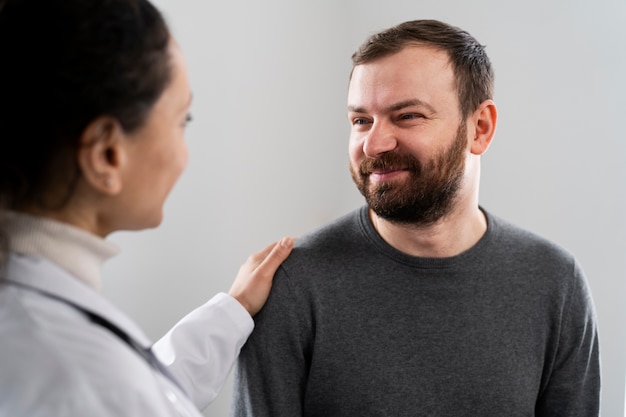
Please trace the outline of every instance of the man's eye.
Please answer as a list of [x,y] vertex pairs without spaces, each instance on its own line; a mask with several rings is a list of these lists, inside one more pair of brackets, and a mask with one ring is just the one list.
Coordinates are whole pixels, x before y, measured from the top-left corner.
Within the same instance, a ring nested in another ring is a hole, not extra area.
[[184,126],[187,126],[193,119],[192,114],[190,113],[188,113],[186,117],[184,122]]
[[354,125],[363,125],[368,123],[368,120],[363,118],[356,118],[358,119],[354,119],[353,122]]
[[423,118],[424,116],[420,114],[410,113],[412,114],[404,114],[400,116],[400,119],[405,120],[410,120],[419,118]]

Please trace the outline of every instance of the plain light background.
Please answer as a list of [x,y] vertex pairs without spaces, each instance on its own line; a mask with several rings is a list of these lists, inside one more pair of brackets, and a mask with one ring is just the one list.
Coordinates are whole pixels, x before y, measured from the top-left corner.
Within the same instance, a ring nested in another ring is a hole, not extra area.
[[[368,35],[406,20],[434,18],[465,28],[486,46],[496,72],[496,100],[500,116],[495,140],[483,160],[481,204],[489,210],[553,240],[575,253],[585,269],[595,300],[600,331],[603,374],[602,416],[623,417],[626,356],[626,162],[626,142],[623,134],[626,97],[626,0],[530,0],[518,3],[499,0],[450,1],[306,1],[285,0],[213,2],[158,0],[155,4],[161,8],[186,55],[194,94],[193,121],[188,130],[189,166],[165,205],[165,221],[159,229],[136,233],[116,233],[110,239],[121,246],[123,252],[105,266],[104,292],[141,324],[151,338],[157,339],[179,318],[220,291],[227,291],[240,265],[250,253],[285,235],[299,236],[364,203],[348,176],[348,129],[345,111],[350,55]],[[230,381],[205,415],[228,416],[231,391]]]

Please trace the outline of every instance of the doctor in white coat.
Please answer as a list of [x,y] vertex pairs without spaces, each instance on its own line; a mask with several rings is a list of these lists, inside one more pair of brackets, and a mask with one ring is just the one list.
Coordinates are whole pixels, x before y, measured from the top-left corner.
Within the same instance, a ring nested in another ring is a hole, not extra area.
[[181,320],[163,339],[153,345],[132,320],[99,294],[101,264],[116,254],[117,248],[104,238],[114,231],[153,228],[161,223],[163,202],[186,165],[185,127],[190,118],[191,93],[181,52],[158,11],[146,0],[0,0],[0,242],[0,417],[41,416],[196,416],[218,393],[253,326],[252,317],[264,305],[275,270],[291,251],[292,240],[287,237],[252,256],[241,268],[229,293],[219,294]]

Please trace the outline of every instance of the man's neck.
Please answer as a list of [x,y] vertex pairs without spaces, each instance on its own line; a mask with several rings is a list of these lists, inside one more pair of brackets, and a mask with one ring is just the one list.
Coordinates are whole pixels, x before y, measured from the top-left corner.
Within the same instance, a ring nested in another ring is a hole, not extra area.
[[468,208],[455,210],[434,224],[424,225],[399,224],[383,219],[370,210],[370,218],[376,230],[385,241],[398,250],[413,256],[437,258],[453,257],[469,249],[477,243],[487,230],[487,221],[484,214],[477,205]]

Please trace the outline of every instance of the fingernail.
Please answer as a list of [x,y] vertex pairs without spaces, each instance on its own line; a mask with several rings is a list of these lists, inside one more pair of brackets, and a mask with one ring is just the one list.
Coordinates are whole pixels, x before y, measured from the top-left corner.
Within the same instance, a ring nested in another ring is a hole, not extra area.
[[288,237],[284,237],[281,241],[281,246],[287,248],[291,247],[292,243],[292,240]]

